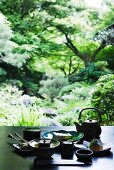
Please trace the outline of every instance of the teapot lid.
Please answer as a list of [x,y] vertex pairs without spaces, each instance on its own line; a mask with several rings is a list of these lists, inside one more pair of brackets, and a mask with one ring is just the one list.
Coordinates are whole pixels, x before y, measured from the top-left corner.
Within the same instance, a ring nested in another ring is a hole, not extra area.
[[93,123],[99,123],[97,122],[99,121],[90,119],[85,121],[84,122],[84,123],[88,123],[93,124],[91,123],[95,124]]

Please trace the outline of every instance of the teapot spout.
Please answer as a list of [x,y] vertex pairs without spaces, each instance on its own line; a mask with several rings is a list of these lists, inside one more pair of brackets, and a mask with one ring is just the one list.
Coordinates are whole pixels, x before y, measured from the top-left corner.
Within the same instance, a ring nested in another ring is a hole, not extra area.
[[81,130],[81,126],[76,122],[74,122],[75,126],[76,126],[76,130],[79,131]]

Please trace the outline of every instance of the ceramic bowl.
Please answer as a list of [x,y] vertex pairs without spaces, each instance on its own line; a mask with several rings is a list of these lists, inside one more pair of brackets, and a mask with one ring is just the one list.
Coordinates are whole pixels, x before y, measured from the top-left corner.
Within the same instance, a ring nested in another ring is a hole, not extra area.
[[42,146],[44,147],[39,147],[39,141],[41,140],[32,140],[29,142],[30,148],[31,146],[33,150],[34,149],[35,152],[38,157],[38,159],[49,159],[54,153],[54,149],[61,144],[60,143],[60,142],[56,140],[52,139],[50,145],[51,146],[45,146],[47,147]]
[[76,151],[76,155],[78,159],[83,160],[88,160],[92,158],[93,152],[91,150],[87,149],[79,149]]

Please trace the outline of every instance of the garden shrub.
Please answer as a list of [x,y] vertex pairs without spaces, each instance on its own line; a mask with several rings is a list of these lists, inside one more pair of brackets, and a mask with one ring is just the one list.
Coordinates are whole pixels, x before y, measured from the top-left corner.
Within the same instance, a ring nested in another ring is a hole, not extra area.
[[65,97],[63,96],[69,95],[69,100],[74,100],[75,102],[79,101],[83,102],[82,101],[87,99],[88,103],[89,102],[89,98],[91,95],[91,91],[93,90],[94,86],[92,84],[88,84],[83,82],[78,82],[74,83],[71,85],[66,86],[62,88],[59,94],[59,95],[62,99],[64,98],[65,100]]
[[60,90],[59,95],[59,96],[63,96],[64,94],[68,94],[76,87],[80,87],[78,88],[82,87],[81,83],[75,82],[77,83],[75,83],[65,86]]
[[29,95],[29,103],[31,104],[27,104],[28,100],[28,99],[27,95],[22,95],[23,92],[16,86],[17,83],[19,87],[20,82],[19,82],[15,80],[13,85],[12,86],[12,81],[8,81],[8,84],[4,83],[1,84],[0,89],[0,125],[26,125],[24,126],[29,125],[27,126],[35,125],[39,125],[39,118],[41,113],[40,112],[38,109],[40,104],[42,103],[42,100],[35,97],[30,97]]
[[83,100],[88,99],[89,102],[89,98],[91,94],[91,92],[93,88],[93,86],[85,83],[82,83],[80,87],[78,86],[77,86],[72,90],[72,94],[74,94],[76,99],[76,100],[80,101]]
[[95,90],[93,93],[92,97],[91,102],[93,106],[98,108],[102,111],[103,117],[102,115],[104,122],[105,120],[108,124],[108,120],[111,125],[111,121],[113,125],[114,123],[114,74],[107,74],[109,75],[102,76],[97,82]]
[[47,118],[44,114],[44,110],[49,109],[47,108],[52,108],[57,104],[55,102],[55,105],[50,101],[52,100],[46,100],[48,99],[43,100],[34,96],[32,97],[28,95],[23,95],[23,91],[19,90],[18,86],[21,86],[21,82],[15,80],[14,83],[12,79],[12,81],[7,81],[7,85],[6,83],[2,83],[0,87],[0,125],[3,126],[3,125],[8,126],[12,125],[15,126],[33,126],[52,125],[57,125],[60,123],[58,122],[57,122],[56,118],[52,119]]
[[47,96],[52,100],[57,97],[59,93],[62,88],[63,87],[69,84],[68,79],[60,75],[56,75],[54,76],[47,78],[49,79],[43,80],[40,82],[41,86],[40,90],[39,88],[39,93],[44,96],[46,95]]
[[69,112],[65,114],[61,115],[58,116],[58,121],[64,126],[69,126],[74,125],[74,122],[78,120],[78,114],[72,111]]
[[7,73],[4,69],[0,67],[0,83],[4,81],[6,77]]
[[108,68],[107,70],[107,65],[108,65],[106,61],[100,61],[98,62],[97,62],[93,63],[95,62],[89,63],[91,64],[87,67],[83,69],[81,69],[81,70],[77,75],[73,75],[68,79],[73,82],[76,81],[84,81],[92,83],[92,82],[96,82],[100,77],[101,76],[108,74],[112,73],[111,72]]

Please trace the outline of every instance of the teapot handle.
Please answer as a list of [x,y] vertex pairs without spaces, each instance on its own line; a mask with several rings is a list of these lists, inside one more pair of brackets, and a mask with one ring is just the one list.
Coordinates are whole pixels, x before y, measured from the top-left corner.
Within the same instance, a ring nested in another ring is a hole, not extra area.
[[90,109],[88,110],[92,109],[98,111],[99,122],[102,122],[101,113],[99,109],[97,108],[86,108],[82,109],[79,115],[78,121],[80,119],[81,119],[82,112],[85,110],[87,110]]

